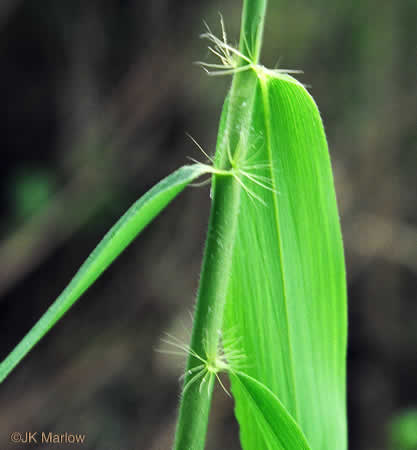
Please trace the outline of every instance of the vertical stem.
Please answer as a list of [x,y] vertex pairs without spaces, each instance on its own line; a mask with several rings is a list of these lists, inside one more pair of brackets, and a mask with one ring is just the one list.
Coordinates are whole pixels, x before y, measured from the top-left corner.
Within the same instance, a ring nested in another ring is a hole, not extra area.
[[[228,100],[228,108],[227,121],[224,146],[228,146],[233,156],[239,151],[245,137],[249,131],[248,127],[252,110],[251,105],[257,84],[257,78],[252,70],[249,70],[241,72],[237,72],[233,78]],[[254,65],[258,64],[263,36],[264,20],[266,12],[267,0],[243,0],[243,7],[239,47],[240,52],[251,60]],[[220,166],[226,169],[228,160],[227,151],[220,147],[217,151],[220,161]],[[239,64],[246,65],[247,61],[241,60]]]
[[254,64],[258,64],[262,41],[265,15],[267,4],[267,0],[250,0],[246,1],[244,0],[241,29],[239,48],[240,52],[251,59]]
[[[192,355],[197,354],[209,364],[215,365],[223,316],[240,204],[241,187],[232,176],[213,175],[213,198],[199,288],[190,347],[193,352],[188,358],[174,446],[175,450],[204,450],[205,440],[215,376],[209,376],[204,378],[203,374],[196,378],[197,372],[191,370],[201,364],[201,360]],[[234,76],[229,96],[224,129],[218,140],[216,155],[217,160],[221,166],[228,167],[227,148],[233,155],[239,152],[246,152],[244,136],[249,132],[252,113],[252,105],[257,82],[255,74],[251,71],[238,73]],[[266,4],[266,0],[244,0],[240,46],[241,52],[252,58],[254,63],[258,62]],[[247,106],[242,108],[242,99],[246,101]]]
[[[198,293],[190,348],[205,360],[214,362],[217,355],[219,335],[222,325],[223,313],[228,279],[228,275],[236,226],[240,192],[239,187],[231,177],[217,177],[213,181],[216,185],[211,212],[199,289]],[[179,450],[191,449],[196,450],[203,450],[204,446],[214,381],[214,377],[208,377],[206,384],[201,384],[203,377],[187,387],[182,394],[174,449]],[[201,365],[201,361],[197,358],[190,354],[188,358],[184,388],[196,374],[188,372],[196,366]]]

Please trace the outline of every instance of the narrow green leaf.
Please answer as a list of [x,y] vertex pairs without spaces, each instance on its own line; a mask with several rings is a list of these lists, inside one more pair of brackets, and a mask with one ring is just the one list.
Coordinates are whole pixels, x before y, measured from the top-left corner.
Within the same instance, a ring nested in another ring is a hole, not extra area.
[[[241,372],[231,372],[230,377],[233,383],[233,393],[235,397],[246,399],[245,402],[240,402],[237,406],[239,416],[245,416],[250,423],[256,424],[260,433],[253,433],[251,428],[242,429],[241,434],[242,440],[251,448],[267,448],[271,450],[311,450],[302,431],[275,394],[262,384],[253,378]],[[250,405],[250,408],[245,408],[246,405]]]
[[205,166],[197,164],[182,167],[158,183],[137,201],[129,209],[109,231],[83,264],[66,288],[23,339],[0,365],[0,384],[13,369],[36,344],[67,311],[76,301],[149,223],[186,187],[190,183],[204,173],[211,171]]
[[[287,75],[260,68],[256,68],[258,79],[254,109],[246,146],[248,150],[244,158],[238,158],[236,163],[245,195],[242,195],[225,312],[224,328],[226,353],[231,347],[245,355],[247,363],[244,372],[268,387],[280,400],[303,431],[313,450],[346,450],[345,364],[346,348],[346,293],[343,249],[331,169],[326,140],[320,116],[313,99],[299,83]],[[262,441],[262,430],[255,426],[245,412],[250,406],[247,397],[238,393],[235,397],[237,415],[241,429],[242,445],[245,450],[261,450],[269,447],[251,443]],[[246,439],[249,434],[258,434],[257,438]]]

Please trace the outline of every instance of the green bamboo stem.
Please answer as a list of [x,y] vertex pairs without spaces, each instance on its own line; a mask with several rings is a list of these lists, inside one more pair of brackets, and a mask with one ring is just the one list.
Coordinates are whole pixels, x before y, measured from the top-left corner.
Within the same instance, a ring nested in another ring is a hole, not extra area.
[[[215,174],[213,178],[213,198],[194,320],[190,347],[192,351],[188,358],[184,387],[181,399],[174,448],[178,450],[203,450],[204,448],[212,394],[215,378],[210,372],[206,378],[196,379],[197,368],[203,361],[194,355],[199,356],[209,364],[214,364],[217,355],[230,270],[240,204],[241,186],[233,177]],[[216,164],[221,168],[230,168],[228,153],[242,155],[246,150],[244,137],[249,131],[249,124],[252,114],[252,105],[257,82],[256,75],[252,70],[235,74],[228,100],[224,129],[220,131],[216,153]],[[266,6],[266,0],[244,0],[240,49],[244,55],[253,58],[253,63],[257,63],[260,50]]]

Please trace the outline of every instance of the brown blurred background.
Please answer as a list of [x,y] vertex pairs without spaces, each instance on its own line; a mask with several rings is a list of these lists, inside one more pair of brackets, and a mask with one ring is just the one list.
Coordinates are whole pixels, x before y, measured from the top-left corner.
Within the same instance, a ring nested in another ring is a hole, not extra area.
[[[4,358],[61,291],[102,236],[132,202],[163,177],[187,161],[186,157],[202,158],[185,133],[190,132],[204,148],[213,153],[219,115],[230,78],[209,78],[191,62],[208,58],[206,43],[198,39],[205,19],[217,31],[221,10],[233,41],[238,37],[241,1],[196,0],[106,1],[0,0],[0,152],[0,356]],[[417,6],[416,0],[346,2],[294,0],[270,0],[263,52],[263,64],[305,70],[300,79],[309,85],[322,113],[331,152],[344,235],[348,273],[350,330],[348,372],[349,425],[350,449],[361,450],[411,450],[417,448],[417,302],[417,228],[416,197],[417,127],[416,40]],[[23,448],[9,442],[12,431],[42,431],[86,433],[85,450],[166,450],[171,446],[180,386],[182,360],[156,351],[165,331],[186,339],[197,285],[210,204],[207,188],[189,188],[151,225],[36,348],[0,388],[0,449]],[[215,393],[206,449],[239,450],[238,429],[233,416],[233,402],[221,391]]]

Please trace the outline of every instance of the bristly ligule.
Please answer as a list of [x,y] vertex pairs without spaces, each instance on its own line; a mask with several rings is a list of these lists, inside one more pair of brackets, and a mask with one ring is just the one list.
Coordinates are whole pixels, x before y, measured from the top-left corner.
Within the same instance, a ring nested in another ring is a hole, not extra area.
[[[252,187],[248,187],[252,184],[278,195],[279,193],[272,186],[270,178],[259,174],[258,171],[271,170],[271,164],[268,162],[258,162],[254,164],[249,164],[261,149],[261,146],[248,158],[244,162],[234,160],[229,147],[227,147],[227,152],[229,161],[230,169],[219,169],[214,166],[214,161],[198,142],[188,132],[187,135],[192,141],[203,155],[209,160],[210,164],[203,163],[191,157],[188,157],[193,163],[201,165],[205,169],[207,173],[224,176],[232,176],[252,201],[256,200],[266,207],[265,201],[258,195],[254,191]],[[212,179],[208,179],[201,182],[192,184],[192,186],[201,187],[210,183]]]
[[210,52],[220,59],[220,64],[210,63],[197,60],[196,64],[201,66],[209,76],[215,76],[232,75],[236,73],[251,70],[255,71],[259,77],[267,77],[267,76],[279,78],[296,84],[303,85],[289,74],[302,74],[303,70],[283,69],[269,69],[259,64],[253,63],[253,58],[246,56],[236,48],[232,46],[228,43],[224,22],[220,14],[221,33],[222,37],[221,39],[214,34],[206,22],[204,22],[207,32],[200,35],[200,37],[209,41],[212,45],[207,46]]
[[[201,363],[186,371],[180,378],[180,380],[188,376],[191,376],[183,387],[182,396],[186,393],[194,383],[200,382],[199,391],[202,394],[205,384],[209,388],[212,377],[216,377],[221,387],[226,394],[231,397],[220,378],[219,373],[232,372],[239,370],[247,366],[243,363],[246,358],[242,351],[238,349],[239,340],[231,337],[225,338],[221,338],[216,353],[211,355],[207,352],[207,345],[203,341],[204,354],[201,355],[194,351],[190,346],[171,334],[166,333],[167,339],[160,340],[164,343],[174,348],[174,350],[156,349],[159,352],[173,355],[184,356],[193,356]],[[223,346],[223,343],[228,345]]]

